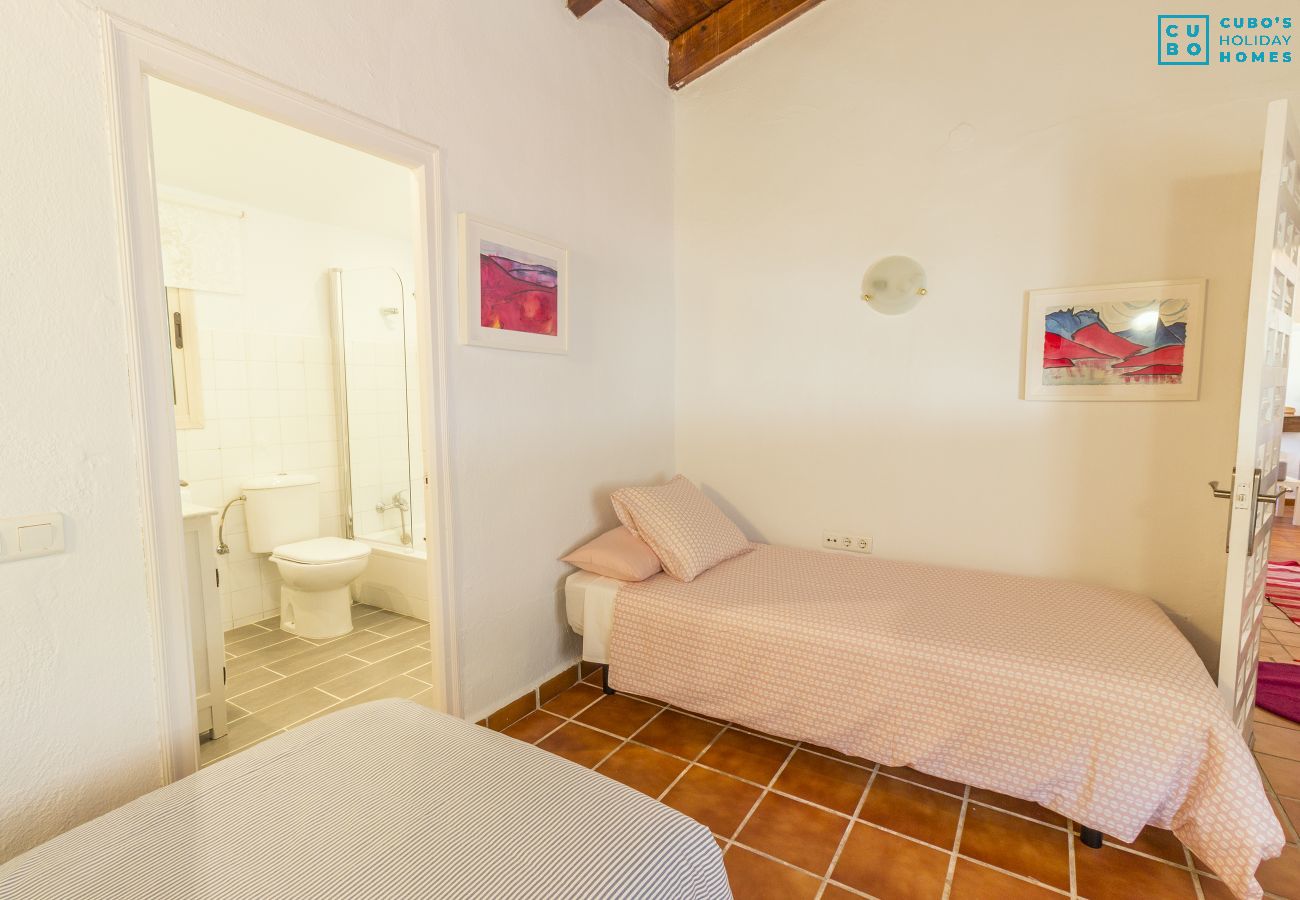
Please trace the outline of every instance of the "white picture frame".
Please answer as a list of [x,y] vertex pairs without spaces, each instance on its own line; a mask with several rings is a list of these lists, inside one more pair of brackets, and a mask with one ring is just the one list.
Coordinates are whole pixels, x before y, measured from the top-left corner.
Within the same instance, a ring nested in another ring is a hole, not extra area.
[[1206,280],[1202,278],[1035,290],[1026,293],[1022,371],[1022,398],[1040,401],[1153,401],[1198,399],[1205,321]]
[[459,342],[465,345],[565,355],[569,342],[568,303],[568,250],[551,241],[461,213],[458,217],[460,267],[459,280]]

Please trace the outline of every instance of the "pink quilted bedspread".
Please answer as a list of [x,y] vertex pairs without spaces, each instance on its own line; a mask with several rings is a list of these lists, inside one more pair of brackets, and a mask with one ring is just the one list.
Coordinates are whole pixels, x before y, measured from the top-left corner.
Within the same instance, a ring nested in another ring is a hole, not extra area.
[[610,654],[610,686],[793,739],[801,739],[889,765],[908,765],[931,774],[1031,800],[1123,841],[1132,841],[1147,823],[1171,830],[1242,898],[1262,896],[1254,875],[1260,860],[1278,855],[1285,841],[1248,747],[1236,731],[1205,668],[1187,641],[1151,600],[1125,592],[1056,581],[755,544],[753,551],[723,563],[687,584],[663,574],[620,589],[616,599]]

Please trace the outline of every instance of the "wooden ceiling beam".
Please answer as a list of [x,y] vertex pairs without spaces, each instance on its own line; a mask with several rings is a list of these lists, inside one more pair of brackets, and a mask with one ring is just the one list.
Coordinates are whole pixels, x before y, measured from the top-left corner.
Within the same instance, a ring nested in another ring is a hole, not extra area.
[[648,0],[623,0],[624,4],[648,23],[661,35],[667,39],[671,40],[677,32],[674,20],[656,5]]
[[602,1],[600,0],[567,0],[567,9],[577,17],[580,18],[590,11]]
[[818,4],[822,0],[731,0],[710,15],[670,40],[669,52],[669,84],[674,89],[680,88],[734,56]]

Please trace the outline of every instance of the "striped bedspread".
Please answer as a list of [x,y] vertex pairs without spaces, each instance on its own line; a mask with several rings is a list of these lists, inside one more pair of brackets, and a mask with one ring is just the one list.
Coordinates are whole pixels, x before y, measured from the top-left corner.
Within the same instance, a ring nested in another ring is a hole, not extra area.
[[631,789],[544,751],[402,700],[374,702],[335,713],[238,754],[71,831],[0,867],[0,898],[39,898],[43,900],[224,898],[340,900],[446,898],[730,898],[719,848],[705,827]]

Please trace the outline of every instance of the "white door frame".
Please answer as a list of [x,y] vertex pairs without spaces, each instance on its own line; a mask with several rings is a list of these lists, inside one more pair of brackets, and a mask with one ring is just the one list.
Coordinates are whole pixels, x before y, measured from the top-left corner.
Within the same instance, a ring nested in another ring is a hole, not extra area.
[[163,309],[164,286],[152,156],[147,76],[153,76],[404,166],[412,172],[416,199],[412,208],[416,292],[429,300],[429,312],[417,323],[420,348],[424,447],[429,448],[432,503],[426,505],[431,646],[435,661],[435,696],[442,693],[446,712],[461,714],[452,577],[452,526],[447,424],[445,315],[442,291],[440,153],[435,146],[319,100],[113,16],[101,14],[108,66],[110,123],[113,135],[133,421],[136,440],[147,595],[151,605],[163,776],[167,783],[197,770],[198,736],[191,640],[184,594],[184,552],[176,437]]

